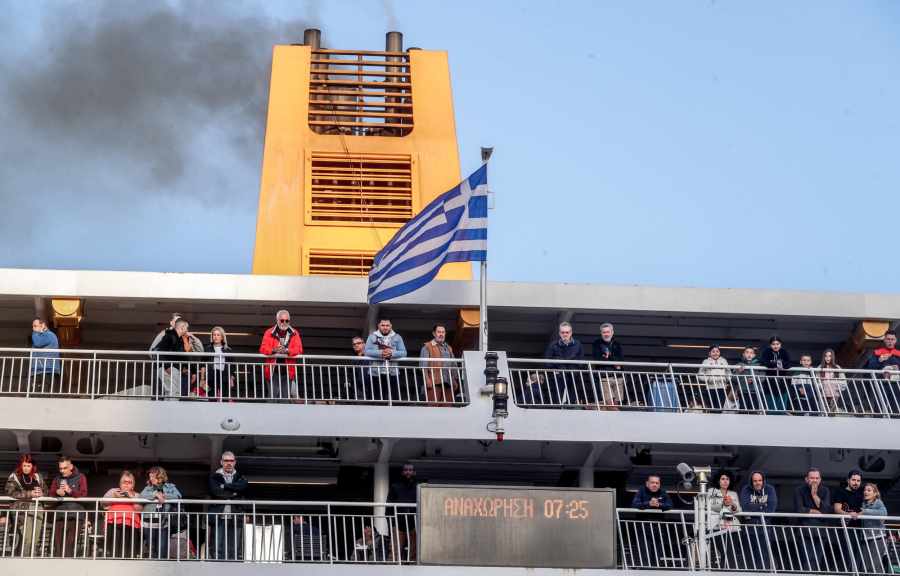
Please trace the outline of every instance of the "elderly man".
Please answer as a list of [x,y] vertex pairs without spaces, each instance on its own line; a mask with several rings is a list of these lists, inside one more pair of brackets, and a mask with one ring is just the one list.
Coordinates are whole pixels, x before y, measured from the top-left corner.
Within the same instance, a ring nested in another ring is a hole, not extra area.
[[[557,405],[565,403],[575,405],[579,404],[579,396],[576,387],[576,373],[578,382],[584,390],[583,378],[572,370],[583,370],[586,366],[582,364],[571,364],[555,362],[548,362],[545,367],[549,370],[554,370],[555,384],[550,390],[552,404]],[[586,360],[581,343],[573,338],[573,330],[571,324],[564,322],[559,325],[559,339],[551,343],[546,354],[546,360]]]
[[[453,373],[454,369],[454,364],[450,362],[444,362],[437,360],[419,362],[421,367],[430,369],[424,370],[425,378],[425,397],[429,406],[450,406],[449,402],[453,402],[454,398],[459,393],[459,382]],[[432,330],[433,339],[423,345],[420,354],[420,358],[442,359],[450,359],[454,358],[452,349],[446,342],[446,327],[442,324],[436,324]]]
[[[599,374],[603,407],[601,410],[618,411],[618,404],[624,396],[624,381],[616,372],[622,370],[621,365],[603,365],[603,370]],[[614,339],[614,326],[609,323],[603,323],[601,327],[601,337],[592,342],[592,357],[594,361],[611,362],[619,362],[624,361],[624,353],[621,343]]]
[[296,367],[296,362],[294,358],[303,352],[302,342],[298,334],[290,325],[290,312],[281,309],[276,315],[276,326],[265,332],[260,348],[260,353],[272,357],[267,359],[264,371],[264,378],[272,403],[286,402],[288,397],[299,403]]
[[380,318],[377,329],[367,339],[364,351],[365,355],[376,360],[371,362],[372,389],[379,388],[383,398],[387,396],[386,391],[390,393],[389,399],[395,402],[399,400],[409,400],[413,395],[407,385],[401,391],[398,367],[398,360],[407,356],[407,352],[402,337],[393,331],[391,319],[385,316]]
[[[30,380],[33,384],[36,392],[52,392],[54,380],[60,376],[61,368],[61,360],[58,352],[40,352],[34,351],[32,355],[30,370]],[[56,335],[48,329],[46,321],[42,318],[34,318],[32,325],[32,333],[31,337],[33,349],[50,350],[59,350],[59,344]]]

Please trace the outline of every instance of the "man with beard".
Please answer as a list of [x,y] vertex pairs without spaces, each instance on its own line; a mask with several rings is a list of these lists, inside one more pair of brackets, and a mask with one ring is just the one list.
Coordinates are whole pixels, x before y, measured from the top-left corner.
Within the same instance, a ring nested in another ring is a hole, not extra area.
[[804,572],[817,572],[826,568],[823,562],[823,542],[828,542],[827,531],[822,528],[828,524],[823,520],[815,515],[831,514],[830,495],[829,489],[821,485],[821,475],[818,469],[811,468],[806,477],[806,483],[796,488],[794,494],[794,502],[795,512],[813,515],[806,518],[798,519],[797,523],[801,528],[802,546],[798,546],[799,550],[801,567]]
[[[762,525],[770,525],[770,520],[764,521],[762,516],[745,516],[742,522],[743,556],[746,570],[770,570],[772,556],[769,529]],[[758,470],[754,470],[751,474],[749,484],[742,489],[740,497],[740,502],[743,512],[753,512],[770,513],[775,512],[777,505],[777,495],[773,486],[766,483],[764,474]]]
[[232,452],[227,451],[222,454],[220,462],[221,466],[208,480],[208,490],[211,498],[223,503],[210,505],[208,509],[209,527],[208,545],[212,557],[218,560],[236,560],[242,539],[244,506],[235,502],[245,500],[244,494],[248,487],[248,479],[235,470],[236,458]]
[[376,331],[369,335],[364,350],[365,356],[375,359],[371,364],[372,388],[379,387],[381,392],[381,398],[387,397],[390,392],[390,401],[410,400],[413,395],[405,385],[401,391],[400,384],[398,359],[406,357],[407,353],[402,337],[393,331],[391,319],[387,316],[379,319]]
[[[404,559],[410,563],[417,563],[417,538],[415,509],[408,507],[398,507],[396,514],[397,522],[391,541],[391,556],[388,561],[394,561],[408,543],[409,557]],[[417,488],[416,473],[413,465],[407,463],[403,468],[400,482],[395,483],[390,486],[387,497],[387,503],[406,503],[413,504],[417,503]]]
[[[846,516],[845,525],[851,530],[846,530],[847,539],[842,535],[838,538],[842,552],[841,556],[844,560],[846,571],[854,571],[858,568],[862,568],[860,553],[860,545],[857,534],[862,526],[862,522],[858,517],[861,511],[864,498],[861,489],[861,472],[857,470],[851,470],[848,475],[847,486],[837,490],[834,496],[833,513]],[[851,556],[855,563],[855,567],[850,565]],[[847,542],[848,538],[850,543],[848,548]]]
[[436,360],[419,362],[421,368],[432,368],[424,370],[425,378],[425,396],[429,406],[450,406],[459,390],[459,384],[453,373],[454,364],[449,362],[443,362],[436,359],[450,359],[454,358],[452,349],[446,342],[446,327],[442,324],[436,324],[433,328],[433,339],[423,345],[420,354],[420,358],[430,358]]

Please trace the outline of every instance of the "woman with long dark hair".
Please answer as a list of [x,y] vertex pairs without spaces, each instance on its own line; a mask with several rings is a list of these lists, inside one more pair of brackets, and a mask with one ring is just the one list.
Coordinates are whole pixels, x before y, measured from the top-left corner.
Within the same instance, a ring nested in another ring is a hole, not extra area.
[[41,504],[33,502],[34,499],[47,496],[49,492],[43,476],[37,471],[35,460],[31,454],[23,454],[20,458],[17,466],[12,474],[8,477],[5,488],[8,496],[17,500],[10,505],[10,510],[19,510],[17,514],[11,514],[7,526],[8,530],[16,529],[19,533],[19,539],[22,544],[20,552],[23,557],[29,557],[33,555],[41,555],[39,549],[32,550],[33,544],[39,545],[42,540],[42,534],[44,522],[43,508]]
[[742,510],[737,492],[733,489],[736,484],[733,473],[729,470],[721,469],[712,474],[710,486],[707,492],[709,506],[708,529],[712,535],[711,563],[713,568],[737,570],[737,559],[736,552],[739,547],[739,540],[740,524],[737,516]]
[[770,414],[786,414],[786,410],[789,406],[788,382],[790,374],[789,370],[792,365],[789,353],[782,345],[781,338],[776,334],[769,338],[769,347],[764,350],[760,359],[760,363],[767,368],[765,377],[763,381],[763,386],[766,405]]

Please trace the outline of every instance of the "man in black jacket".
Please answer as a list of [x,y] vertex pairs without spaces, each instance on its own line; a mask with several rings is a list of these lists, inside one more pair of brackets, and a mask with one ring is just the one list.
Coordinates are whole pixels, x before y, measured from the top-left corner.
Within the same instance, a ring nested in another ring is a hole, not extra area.
[[[160,365],[160,376],[162,387],[162,394],[168,396],[174,396],[179,395],[188,397],[190,386],[196,382],[198,364],[189,362],[188,358],[182,355],[168,354],[160,354],[158,358]],[[174,326],[166,331],[156,347],[159,352],[191,352],[185,345],[183,337],[188,333],[189,323],[182,318],[175,320]]]
[[231,451],[225,451],[220,460],[221,467],[208,478],[208,490],[211,497],[215,500],[226,502],[210,505],[208,509],[209,536],[207,546],[211,548],[212,558],[236,561],[241,542],[244,506],[233,502],[245,500],[244,494],[248,487],[248,479],[235,470],[236,457]]
[[819,516],[831,513],[830,494],[829,489],[821,485],[821,475],[818,469],[812,468],[807,473],[805,484],[797,487],[794,494],[794,505],[796,513],[809,514],[808,518],[802,518],[797,521],[802,539],[802,545],[798,551],[800,558],[802,572],[815,572],[826,569],[823,562],[823,536],[828,540],[827,533],[823,528],[828,524]]
[[[409,547],[408,562],[417,563],[417,537],[415,508],[407,507],[397,507],[395,513],[397,524],[391,539],[391,557],[388,561],[394,561],[408,543]],[[408,503],[413,504],[417,503],[417,488],[416,473],[412,464],[406,464],[403,468],[401,481],[391,485],[388,492],[387,503]]]
[[[549,362],[545,365],[548,370],[554,370],[555,385],[550,388],[551,399],[553,404],[558,405],[562,403],[571,404],[579,404],[579,392],[585,390],[583,374],[572,371],[575,370],[584,370],[586,365]],[[552,342],[547,349],[546,360],[586,360],[581,343],[573,338],[573,328],[568,322],[564,322],[559,325],[559,340]],[[576,385],[581,389],[577,390]]]
[[[667,526],[664,522],[665,518],[663,514],[642,514],[638,516],[639,522],[633,523],[639,548],[639,557],[634,562],[637,566],[653,569],[659,568],[658,561],[660,557],[665,555],[664,540],[671,540],[673,533],[668,530],[672,525]],[[651,474],[645,483],[645,487],[639,489],[634,498],[631,507],[639,510],[665,512],[672,509],[675,505],[665,490],[661,489],[660,477],[655,474]],[[679,544],[670,542],[673,553],[677,554]]]
[[[599,373],[601,388],[602,403],[607,407],[601,410],[618,411],[617,405],[624,396],[624,379],[620,378],[617,372],[623,370],[620,365],[604,365],[604,370]],[[614,334],[614,326],[609,323],[603,323],[601,327],[601,337],[592,342],[592,356],[594,361],[613,362],[619,362],[624,361],[624,353],[621,343],[613,338]]]

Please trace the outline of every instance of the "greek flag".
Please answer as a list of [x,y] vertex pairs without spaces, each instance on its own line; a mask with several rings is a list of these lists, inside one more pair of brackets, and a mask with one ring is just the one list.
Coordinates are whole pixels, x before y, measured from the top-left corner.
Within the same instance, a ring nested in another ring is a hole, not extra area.
[[412,292],[433,280],[442,265],[449,262],[486,261],[487,235],[487,166],[484,165],[456,187],[440,196],[404,225],[375,257],[369,273],[368,303],[374,304]]

